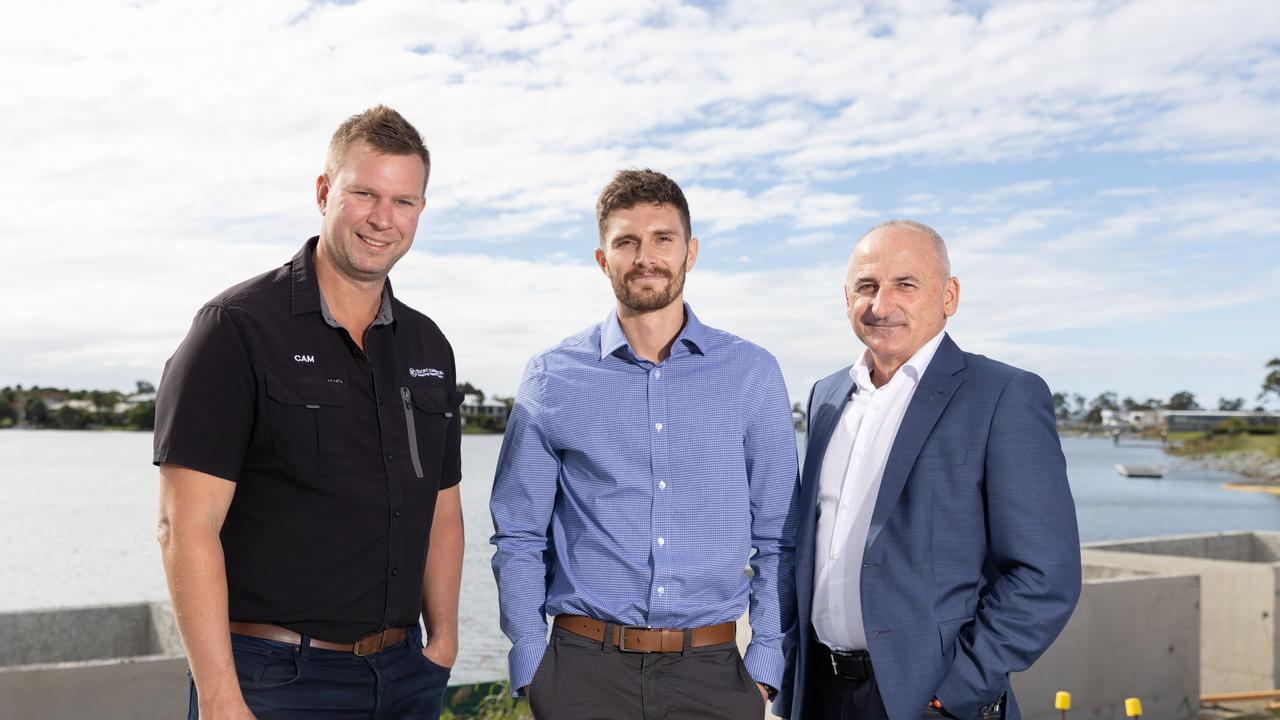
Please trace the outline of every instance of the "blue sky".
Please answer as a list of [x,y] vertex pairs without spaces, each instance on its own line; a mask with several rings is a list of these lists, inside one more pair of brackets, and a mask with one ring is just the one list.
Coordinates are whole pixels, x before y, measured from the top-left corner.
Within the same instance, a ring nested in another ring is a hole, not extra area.
[[434,154],[433,178],[415,247],[391,276],[400,297],[435,318],[454,342],[461,375],[493,393],[512,394],[527,356],[606,314],[610,288],[593,264],[595,196],[617,168],[653,166],[685,187],[702,250],[686,295],[704,321],[753,339],[778,355],[794,399],[803,399],[812,381],[852,361],[860,349],[844,317],[840,291],[844,263],[857,236],[881,219],[906,216],[933,224],[947,240],[962,288],[960,310],[948,328],[962,347],[1037,371],[1057,390],[1155,397],[1190,389],[1205,404],[1240,395],[1253,404],[1266,361],[1280,351],[1280,4],[1267,2],[789,3],[388,2],[233,4],[194,8],[155,2],[22,6],[0,30],[0,132],[5,139],[5,222],[0,227],[0,384],[130,388],[137,379],[155,380],[198,306],[226,286],[286,260],[320,224],[312,193],[328,136],[343,117],[383,101],[418,124]]

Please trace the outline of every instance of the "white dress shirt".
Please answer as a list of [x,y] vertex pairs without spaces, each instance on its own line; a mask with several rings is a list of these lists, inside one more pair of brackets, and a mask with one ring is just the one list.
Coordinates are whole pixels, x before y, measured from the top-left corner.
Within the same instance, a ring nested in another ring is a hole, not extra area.
[[830,439],[821,465],[819,481],[812,624],[819,640],[834,650],[863,650],[868,647],[862,616],[860,585],[864,549],[885,466],[900,425],[919,382],[945,334],[941,332],[918,350],[880,389],[871,382],[867,350],[849,371],[856,386]]

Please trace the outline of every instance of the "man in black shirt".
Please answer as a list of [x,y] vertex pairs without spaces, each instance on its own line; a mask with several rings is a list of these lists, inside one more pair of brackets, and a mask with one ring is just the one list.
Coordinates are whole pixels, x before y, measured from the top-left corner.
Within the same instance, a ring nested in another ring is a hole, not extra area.
[[[219,718],[401,717],[438,718],[450,668],[457,654],[457,615],[463,544],[460,498],[460,431],[453,351],[432,320],[396,300],[386,275],[411,245],[423,205],[430,160],[418,132],[395,111],[380,105],[347,120],[334,135],[315,191],[322,229],[284,266],[232,287],[200,309],[186,338],[166,366],[157,401],[154,462],[161,467],[159,538],[172,601],[192,672],[190,717]],[[423,617],[428,640],[424,648],[418,617]]]

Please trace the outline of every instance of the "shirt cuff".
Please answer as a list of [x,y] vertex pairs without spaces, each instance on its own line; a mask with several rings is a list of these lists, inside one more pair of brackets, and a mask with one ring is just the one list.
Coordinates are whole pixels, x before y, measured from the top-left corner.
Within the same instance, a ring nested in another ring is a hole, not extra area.
[[747,648],[743,661],[748,672],[756,682],[774,688],[781,688],[784,675],[785,661],[782,649],[750,643]]
[[519,697],[520,689],[531,684],[538,667],[547,650],[547,643],[542,640],[513,646],[509,654],[509,668],[511,688],[512,697]]

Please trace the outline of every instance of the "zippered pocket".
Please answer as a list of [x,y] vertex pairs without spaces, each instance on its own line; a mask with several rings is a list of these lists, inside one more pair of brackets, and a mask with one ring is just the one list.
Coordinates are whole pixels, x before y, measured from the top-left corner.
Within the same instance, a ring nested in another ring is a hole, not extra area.
[[419,451],[418,439],[411,390],[407,387],[401,385],[400,389],[405,415],[410,455],[416,477],[420,478],[424,477]]

